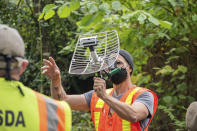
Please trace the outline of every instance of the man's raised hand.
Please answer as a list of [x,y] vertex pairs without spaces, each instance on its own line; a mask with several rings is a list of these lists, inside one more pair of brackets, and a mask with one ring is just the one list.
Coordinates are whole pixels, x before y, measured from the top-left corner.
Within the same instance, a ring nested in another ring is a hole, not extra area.
[[55,60],[51,57],[49,57],[48,61],[47,59],[43,59],[43,61],[46,65],[40,68],[43,69],[42,74],[44,74],[48,76],[52,81],[56,82],[60,82],[61,80],[60,70],[59,69],[57,65],[56,64]]

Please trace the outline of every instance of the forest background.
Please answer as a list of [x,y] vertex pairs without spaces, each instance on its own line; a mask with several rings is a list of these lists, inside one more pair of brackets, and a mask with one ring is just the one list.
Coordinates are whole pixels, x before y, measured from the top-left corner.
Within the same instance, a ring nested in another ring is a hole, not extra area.
[[[151,89],[157,93],[159,100],[158,109],[150,126],[149,130],[154,131],[179,131],[186,130],[185,125],[185,116],[186,110],[190,103],[196,100],[197,96],[197,17],[197,0],[104,0],[45,0],[0,0],[0,24],[6,24],[17,29],[24,39],[26,50],[26,57],[30,63],[28,69],[23,75],[21,80],[26,86],[50,96],[50,80],[44,76],[42,76],[40,67],[43,66],[42,58],[54,57],[61,71],[63,85],[69,94],[77,94],[84,93],[92,89],[93,82],[92,79],[93,75],[77,76],[68,74],[68,70],[74,48],[78,38],[79,34],[87,33],[100,32],[116,29],[120,38],[121,48],[128,50],[132,55],[134,59],[134,72],[132,76],[132,82],[137,85]],[[73,131],[92,131],[94,129],[89,112],[85,112],[73,111]]]

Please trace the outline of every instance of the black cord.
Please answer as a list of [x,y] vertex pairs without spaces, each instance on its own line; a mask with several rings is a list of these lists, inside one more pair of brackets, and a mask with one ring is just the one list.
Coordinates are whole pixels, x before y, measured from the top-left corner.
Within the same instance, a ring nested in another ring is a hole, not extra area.
[[[13,80],[11,77],[10,72],[11,68],[10,70],[11,66],[11,62],[15,57],[14,56],[10,56],[6,55],[0,53],[0,56],[3,56],[4,58],[5,63],[6,61],[6,67],[5,68],[6,74],[5,79],[9,81]],[[20,86],[17,86],[19,90],[19,91],[24,97],[24,94]]]
[[18,86],[18,88],[20,92],[23,96],[25,96],[20,86]]
[[5,79],[10,81],[11,79],[10,73],[11,61],[12,57],[11,56],[3,55],[4,59],[6,63],[6,70],[5,68],[6,72],[6,76]]

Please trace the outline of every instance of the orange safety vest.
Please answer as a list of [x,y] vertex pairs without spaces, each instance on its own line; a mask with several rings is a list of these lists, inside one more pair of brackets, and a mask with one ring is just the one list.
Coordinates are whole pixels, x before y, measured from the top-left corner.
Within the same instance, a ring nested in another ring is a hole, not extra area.
[[[91,99],[91,114],[95,128],[95,131],[141,131],[140,125],[139,121],[135,123],[132,123],[119,117],[114,111],[112,115],[113,116],[109,116],[110,107],[101,99],[97,96],[95,92],[94,92]],[[144,131],[148,131],[148,127],[155,113],[158,103],[158,99],[155,93],[148,89],[134,86],[133,87],[129,89],[129,91],[124,94],[121,98],[120,101],[125,103],[129,105],[133,105],[132,104],[138,96],[147,91],[152,93],[154,98],[154,104],[152,117],[151,117],[147,126]],[[111,96],[112,96],[114,90],[113,91],[113,88],[105,90],[107,91],[105,92]]]

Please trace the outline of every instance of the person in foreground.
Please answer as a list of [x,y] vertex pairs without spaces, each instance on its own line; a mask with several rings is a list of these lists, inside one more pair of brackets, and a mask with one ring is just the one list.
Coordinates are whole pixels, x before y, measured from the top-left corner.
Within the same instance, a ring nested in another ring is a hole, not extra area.
[[47,64],[42,67],[44,75],[45,73],[51,80],[51,91],[52,97],[59,100],[63,100],[67,101],[73,110],[90,110],[94,125],[96,131],[124,131],[128,130],[133,131],[147,131],[150,123],[155,113],[157,107],[158,101],[157,97],[155,93],[149,90],[144,88],[138,87],[132,84],[130,75],[132,74],[133,70],[133,60],[131,56],[128,52],[124,50],[120,50],[119,55],[114,65],[108,69],[111,70],[118,68],[122,69],[110,78],[113,84],[113,88],[109,89],[106,89],[106,84],[104,80],[95,76],[94,81],[93,90],[81,95],[68,95],[64,90],[61,84],[61,80],[60,71],[53,58],[49,56],[49,60],[44,59],[43,61]]
[[186,116],[186,127],[188,131],[196,131],[197,129],[197,101],[195,101],[191,103],[187,109]]
[[28,61],[24,59],[25,48],[24,47],[24,43],[22,39],[17,30],[16,30],[5,25],[0,24],[0,130],[3,131],[67,131],[71,130],[71,110],[69,106],[66,102],[62,101],[57,101],[50,98],[30,89],[26,87],[19,81],[20,77],[25,70],[28,64]]

